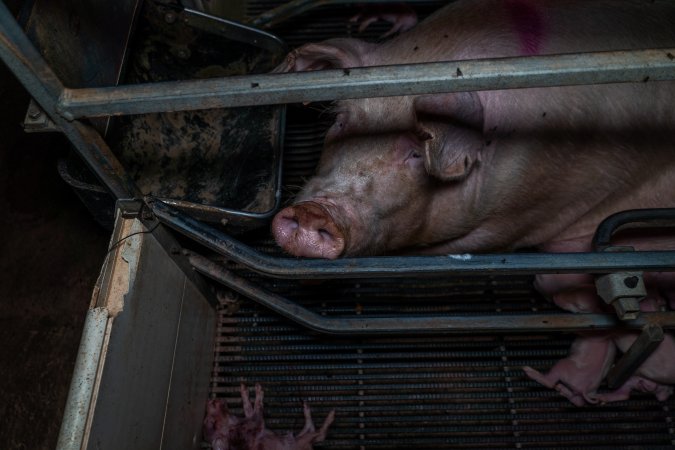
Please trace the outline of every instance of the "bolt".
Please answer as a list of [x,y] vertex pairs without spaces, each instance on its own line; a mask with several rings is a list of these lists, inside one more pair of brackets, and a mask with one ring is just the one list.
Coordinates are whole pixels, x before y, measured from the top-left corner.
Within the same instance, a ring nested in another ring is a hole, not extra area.
[[167,12],[164,17],[165,22],[169,24],[173,24],[176,20],[176,16],[175,13],[171,12]]
[[29,118],[35,120],[39,118],[42,114],[42,112],[40,109],[36,108],[30,108],[28,112],[28,114]]

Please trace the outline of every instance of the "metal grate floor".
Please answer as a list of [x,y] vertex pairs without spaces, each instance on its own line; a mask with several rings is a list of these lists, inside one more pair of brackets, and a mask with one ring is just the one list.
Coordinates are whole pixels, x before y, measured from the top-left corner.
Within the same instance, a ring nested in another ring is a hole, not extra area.
[[[239,384],[261,383],[265,389],[265,413],[268,426],[274,430],[299,430],[302,426],[302,400],[310,403],[316,423],[321,423],[331,409],[336,409],[336,419],[322,448],[463,448],[671,448],[675,443],[674,416],[675,400],[660,403],[645,395],[634,396],[631,401],[578,409],[556,393],[528,379],[520,368],[526,364],[544,370],[566,355],[573,336],[560,334],[542,334],[339,338],[313,334],[233,294],[220,312],[211,394],[226,400],[233,411],[241,415]],[[532,293],[528,278],[503,280],[476,278],[468,280],[427,280],[421,287],[418,280],[331,281],[318,285],[274,281],[260,282],[326,316],[368,316],[424,314],[485,313],[491,310],[508,320],[508,313],[552,308]]]

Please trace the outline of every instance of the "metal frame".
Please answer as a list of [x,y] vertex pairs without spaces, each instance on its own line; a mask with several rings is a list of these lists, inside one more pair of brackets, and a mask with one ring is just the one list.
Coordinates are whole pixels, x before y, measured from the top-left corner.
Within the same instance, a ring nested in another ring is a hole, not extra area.
[[118,199],[139,196],[137,188],[98,133],[90,127],[74,119],[88,117],[170,111],[367,97],[462,91],[663,80],[675,80],[675,49],[584,53],[576,54],[430,63],[284,74],[251,75],[211,79],[98,88],[69,89],[62,84],[26,36],[6,6],[0,2],[0,57],[61,131],[65,134],[96,174]]
[[67,119],[122,114],[136,114],[165,111],[322,101],[326,100],[467,91],[578,85],[669,80],[675,79],[675,48],[652,50],[600,52],[546,56],[517,57],[425,63],[303,72],[266,74],[100,88],[66,89],[60,93],[57,112]]
[[[68,138],[106,186],[118,198],[137,197],[141,194],[101,137],[93,128],[75,119],[85,117],[154,112],[379,96],[604,83],[668,80],[675,80],[675,49],[608,52],[431,63],[284,74],[254,75],[213,79],[85,89],[69,89],[63,85],[25,35],[4,4],[0,4],[0,56],[56,125]],[[626,252],[558,254],[451,255],[438,257],[366,258],[323,261],[270,258],[240,244],[225,234],[172,210],[160,202],[153,202],[153,211],[167,225],[238,262],[271,276],[299,278],[418,275],[452,273],[553,273],[608,272],[626,269],[675,271],[675,252]],[[175,201],[172,206],[187,207]]]
[[[71,114],[62,112],[61,100],[71,94],[75,94],[88,90],[67,88],[52,70],[26,35],[4,3],[0,2],[0,57],[30,94],[37,105],[32,104],[30,109],[41,122],[51,119],[55,128],[49,128],[49,131],[62,131],[76,150],[104,185],[116,199],[139,198],[143,195],[97,130],[93,127],[79,120],[74,120]],[[228,219],[242,219],[265,220],[271,218],[279,208],[281,197],[281,164],[276,173],[278,182],[275,191],[274,204],[270,210],[261,213],[236,210],[217,206],[203,205],[175,199],[163,199],[176,207],[189,211],[200,217],[215,220]],[[223,20],[218,22],[218,34],[243,40],[248,39],[257,32],[260,36],[259,46],[269,49],[276,47],[276,54],[284,49],[284,44],[271,34],[242,25],[235,27],[233,22]],[[208,16],[188,10],[184,14],[187,21],[196,21],[195,26],[204,27]],[[182,110],[167,104],[154,110],[154,112],[165,112]],[[165,89],[165,83],[153,83],[148,85],[152,89]],[[133,110],[119,113],[105,113],[100,116],[134,114]],[[197,80],[184,83],[198,83],[206,80]],[[41,125],[37,127],[43,132],[45,127]],[[282,111],[281,120],[286,116]],[[284,145],[280,138],[279,146]],[[94,117],[93,113],[85,117]]]
[[278,278],[293,279],[357,278],[362,277],[379,278],[403,276],[444,275],[473,274],[507,275],[541,273],[606,273],[629,270],[658,271],[675,271],[675,251],[625,251],[615,252],[469,254],[434,256],[374,257],[348,258],[333,260],[274,257],[261,253],[219,230],[183,214],[158,200],[148,199],[153,213],[161,222],[195,241],[235,262],[264,275]]
[[[291,320],[315,331],[330,334],[356,334],[447,333],[506,332],[572,331],[605,330],[639,330],[649,326],[659,329],[664,328],[675,328],[675,312],[660,312],[644,313],[634,320],[621,321],[613,314],[572,314],[568,313],[550,314],[522,314],[505,316],[497,315],[467,316],[371,318],[327,318],[313,312],[283,297],[265,290],[204,257],[192,252],[184,251],[195,270]],[[641,345],[638,352],[646,358],[649,354]]]

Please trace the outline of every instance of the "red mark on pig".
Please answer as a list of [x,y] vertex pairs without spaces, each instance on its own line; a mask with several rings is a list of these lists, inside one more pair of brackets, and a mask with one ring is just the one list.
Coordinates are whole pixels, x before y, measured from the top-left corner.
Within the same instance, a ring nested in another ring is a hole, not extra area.
[[522,53],[526,55],[534,55],[539,54],[541,43],[543,39],[544,31],[543,19],[537,8],[527,1],[521,0],[506,0],[506,9],[520,39]]

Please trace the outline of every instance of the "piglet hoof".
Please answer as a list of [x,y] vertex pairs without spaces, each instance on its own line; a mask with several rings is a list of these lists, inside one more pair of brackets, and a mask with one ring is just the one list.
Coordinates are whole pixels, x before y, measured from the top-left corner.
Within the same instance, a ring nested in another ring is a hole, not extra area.
[[305,419],[305,425],[298,435],[297,438],[298,443],[311,449],[311,444],[324,441],[325,440],[328,429],[333,422],[335,417],[335,411],[333,410],[329,413],[324,422],[318,431],[316,430],[312,419],[310,407],[307,403],[303,403],[303,411]]
[[545,375],[533,368],[528,366],[524,366],[523,370],[527,376],[531,379],[548,388],[553,388],[557,385],[557,380],[551,380]]

